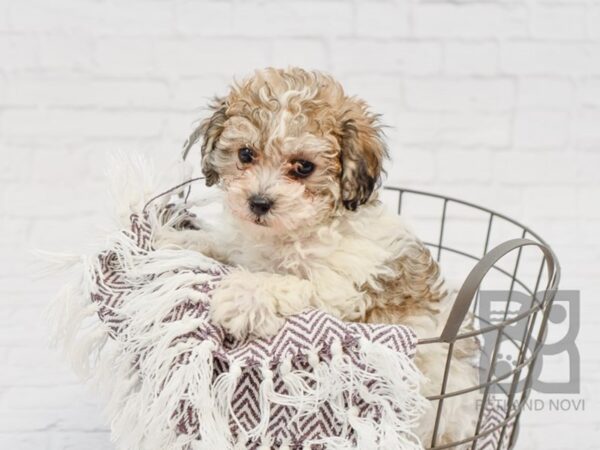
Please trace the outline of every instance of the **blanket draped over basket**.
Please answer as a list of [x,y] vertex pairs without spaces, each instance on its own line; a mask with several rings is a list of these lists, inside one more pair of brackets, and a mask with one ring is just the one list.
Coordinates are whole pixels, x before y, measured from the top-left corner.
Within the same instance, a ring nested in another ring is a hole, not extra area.
[[70,351],[75,367],[107,389],[107,409],[113,438],[121,449],[320,449],[419,449],[423,447],[412,431],[428,402],[418,393],[421,377],[412,360],[416,346],[416,335],[405,326],[347,323],[316,309],[290,317],[277,335],[268,339],[235,340],[209,321],[209,298],[229,268],[195,251],[167,246],[155,247],[155,236],[166,229],[170,231],[197,226],[187,204],[155,201],[143,208],[149,196],[128,203],[129,215],[121,214],[121,228],[110,235],[104,250],[83,259],[82,278],[63,289],[54,307],[57,340]]
[[[88,257],[61,258],[61,266],[79,265],[78,277],[62,289],[51,309],[55,342],[66,349],[77,372],[105,390],[107,400],[106,413],[110,421],[112,437],[120,450],[348,449],[414,450],[424,448],[413,431],[429,403],[419,394],[419,383],[426,382],[413,363],[417,341],[414,332],[405,326],[347,323],[316,309],[290,317],[277,335],[269,339],[235,340],[209,321],[210,295],[230,268],[192,250],[166,245],[163,238],[157,246],[157,236],[203,226],[189,208],[199,202],[185,200],[168,203],[165,196],[158,197],[150,166],[141,161],[115,164],[124,172],[113,176],[118,224],[100,249]],[[505,413],[488,402],[481,430],[493,429]],[[498,430],[478,440],[477,449],[495,449]]]

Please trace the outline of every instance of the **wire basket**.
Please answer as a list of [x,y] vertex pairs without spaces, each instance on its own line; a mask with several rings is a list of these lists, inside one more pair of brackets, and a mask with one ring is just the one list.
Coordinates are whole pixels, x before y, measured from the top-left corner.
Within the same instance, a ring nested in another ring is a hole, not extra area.
[[[440,336],[420,339],[418,346],[443,344],[447,350],[444,373],[439,394],[428,397],[436,410],[435,422],[431,442],[423,442],[426,448],[438,450],[451,448],[490,449],[512,449],[517,441],[519,420],[536,375],[535,364],[546,335],[548,320],[560,278],[560,267],[550,247],[535,233],[515,220],[486,208],[445,196],[395,187],[386,187],[382,196],[384,202],[392,205],[418,229],[418,234],[441,265],[447,277],[464,280]],[[470,436],[457,442],[440,444],[438,433],[444,402],[451,397],[468,394],[478,390],[480,397],[476,426]],[[479,383],[454,392],[447,391],[448,374],[456,343],[462,339],[477,339],[482,349],[479,365]],[[463,332],[460,325],[470,312],[474,317],[475,331]],[[496,413],[490,415],[490,408]]]

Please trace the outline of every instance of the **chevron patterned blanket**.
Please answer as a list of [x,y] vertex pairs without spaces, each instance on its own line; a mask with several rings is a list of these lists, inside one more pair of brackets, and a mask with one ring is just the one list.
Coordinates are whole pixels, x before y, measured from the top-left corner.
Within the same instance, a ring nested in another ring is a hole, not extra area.
[[150,208],[130,207],[130,215],[122,215],[121,229],[109,236],[108,245],[90,257],[83,258],[82,278],[65,289],[56,304],[54,319],[58,338],[70,351],[77,369],[107,389],[107,410],[113,438],[121,449],[349,449],[418,449],[423,448],[413,431],[427,403],[419,393],[421,377],[412,360],[416,346],[416,335],[407,327],[346,323],[316,309],[291,317],[274,338],[237,341],[209,321],[209,297],[228,268],[194,251],[156,245],[155,236],[195,226],[194,219],[185,206],[155,202]]

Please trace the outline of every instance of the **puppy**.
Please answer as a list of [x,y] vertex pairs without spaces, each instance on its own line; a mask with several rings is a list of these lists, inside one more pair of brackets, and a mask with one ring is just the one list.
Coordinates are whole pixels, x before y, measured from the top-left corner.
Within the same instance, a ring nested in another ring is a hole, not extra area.
[[[378,118],[362,100],[346,95],[340,84],[330,76],[297,68],[284,70],[268,68],[233,86],[226,97],[216,98],[211,107],[212,115],[201,123],[186,144],[186,154],[194,143],[201,140],[202,169],[207,185],[218,185],[224,192],[225,219],[222,228],[205,236],[183,235],[188,245],[236,268],[224,279],[212,298],[212,318],[236,337],[272,335],[278,331],[286,317],[308,308],[319,308],[347,321],[405,324],[413,328],[421,339],[438,336],[444,324],[451,302],[437,264],[426,247],[395,215],[386,213],[378,200],[376,191],[387,152]],[[472,436],[476,414],[474,394],[453,397],[444,401],[435,445],[447,444]],[[425,395],[440,394],[448,346],[441,344],[420,345],[415,362],[430,381],[422,388]],[[445,392],[455,391],[476,385],[476,369],[470,364],[475,346],[464,342],[456,345]],[[436,413],[435,404],[422,420],[419,432],[426,447],[430,444]]]

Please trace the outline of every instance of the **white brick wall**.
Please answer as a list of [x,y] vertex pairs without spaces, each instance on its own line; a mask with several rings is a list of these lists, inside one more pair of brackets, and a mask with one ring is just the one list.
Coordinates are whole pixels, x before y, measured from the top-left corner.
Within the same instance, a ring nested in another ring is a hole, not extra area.
[[554,246],[564,268],[563,288],[582,289],[582,324],[580,338],[585,413],[526,413],[518,448],[538,450],[597,449],[600,433],[598,389],[600,304],[593,296],[600,291],[600,6],[596,0],[526,0],[268,1],[221,1],[5,0],[0,3],[0,365],[0,449],[112,449],[97,399],[80,386],[55,354],[47,349],[42,311],[61,281],[31,279],[35,265],[27,249],[36,246],[53,250],[84,251],[106,221],[103,171],[106,153],[118,148],[142,151],[164,162],[173,159],[209,97],[223,92],[230,78],[260,66],[296,64],[330,71],[345,83],[349,91],[366,98],[388,123],[393,162],[388,173],[391,182],[462,197],[502,211],[531,225]]

